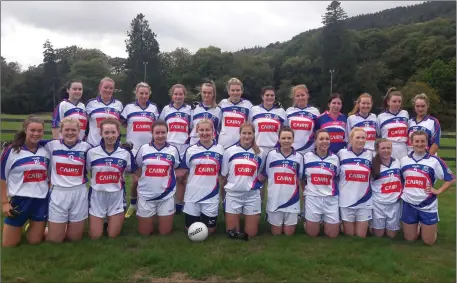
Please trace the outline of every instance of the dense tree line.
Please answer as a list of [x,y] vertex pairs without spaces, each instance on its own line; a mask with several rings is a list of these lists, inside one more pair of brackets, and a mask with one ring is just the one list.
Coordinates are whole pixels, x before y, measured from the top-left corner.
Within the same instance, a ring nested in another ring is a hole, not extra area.
[[[232,77],[239,77],[244,83],[244,96],[255,104],[260,102],[260,89],[266,85],[273,85],[277,90],[277,97],[286,106],[290,105],[289,95],[291,86],[303,83],[307,85],[312,97],[311,101],[323,110],[330,90],[342,93],[345,98],[344,112],[348,111],[356,97],[364,91],[373,95],[378,106],[388,88],[394,86],[401,90],[407,99],[420,92],[426,92],[434,103],[431,111],[440,118],[444,127],[455,128],[456,78],[455,45],[456,39],[455,2],[428,2],[419,5],[395,8],[372,14],[348,18],[338,2],[333,0],[322,17],[324,27],[299,34],[287,42],[271,44],[264,48],[256,47],[235,52],[222,52],[220,48],[213,46],[202,48],[193,54],[184,48],[178,48],[171,52],[161,52],[156,36],[143,14],[139,14],[131,23],[127,33],[126,46],[128,58],[111,58],[98,49],[85,49],[75,46],[55,49],[50,41],[44,42],[43,63],[21,72],[18,64],[2,57],[1,87],[2,95],[2,113],[15,113],[49,112],[60,99],[59,90],[69,78],[81,78],[84,83],[84,100],[96,96],[98,84],[102,77],[110,75],[116,82],[116,96],[124,103],[134,100],[132,90],[137,82],[145,80],[152,86],[152,100],[162,107],[169,102],[168,90],[174,83],[182,83],[189,89],[189,101],[197,99],[199,85],[206,79],[215,79],[218,91],[218,100],[226,97],[225,82]],[[405,107],[410,108],[410,103],[406,100]]]

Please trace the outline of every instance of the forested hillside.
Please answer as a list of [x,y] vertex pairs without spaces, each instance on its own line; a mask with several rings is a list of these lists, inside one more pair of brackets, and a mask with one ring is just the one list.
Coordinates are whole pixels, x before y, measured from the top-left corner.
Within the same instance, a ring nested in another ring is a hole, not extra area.
[[[434,102],[432,112],[438,115],[445,127],[455,127],[456,33],[455,14],[456,2],[428,2],[423,4],[386,10],[376,13],[348,18],[338,2],[333,0],[322,17],[324,27],[304,32],[283,43],[273,43],[265,47],[256,47],[235,52],[224,52],[213,46],[202,48],[193,54],[182,46],[171,52],[160,52],[160,46],[144,15],[140,14],[131,22],[127,39],[128,58],[111,58],[98,49],[83,49],[77,46],[55,49],[49,41],[44,44],[43,63],[21,72],[17,62],[8,62],[8,58],[2,58],[1,88],[2,94],[2,112],[11,113],[49,112],[59,100],[58,90],[69,78],[81,78],[84,83],[84,99],[95,97],[99,80],[105,76],[110,76],[116,81],[117,95],[124,103],[133,100],[132,90],[136,83],[143,80],[146,66],[146,80],[152,87],[152,100],[161,107],[168,102],[167,90],[175,83],[185,84],[191,94],[188,100],[197,99],[198,85],[206,78],[214,79],[218,87],[218,101],[226,96],[224,84],[231,77],[238,77],[244,82],[245,97],[256,103],[260,102],[259,90],[266,85],[273,85],[277,90],[277,96],[286,107],[290,105],[289,94],[291,85],[305,83],[310,90],[313,102],[323,110],[330,90],[331,70],[332,74],[332,91],[342,93],[345,98],[345,111],[352,107],[352,103],[361,92],[368,92],[374,96],[378,106],[388,87],[394,86],[402,90],[407,98],[421,92],[427,93]],[[138,40],[140,32],[147,42]],[[408,100],[404,106],[411,106]]]

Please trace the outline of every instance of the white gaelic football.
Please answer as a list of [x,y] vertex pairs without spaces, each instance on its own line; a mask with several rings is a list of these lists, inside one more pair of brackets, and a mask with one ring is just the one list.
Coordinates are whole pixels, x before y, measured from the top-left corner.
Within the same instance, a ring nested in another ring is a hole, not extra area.
[[206,225],[204,223],[200,222],[194,222],[188,229],[188,236],[190,240],[195,241],[204,241],[208,236],[208,229]]

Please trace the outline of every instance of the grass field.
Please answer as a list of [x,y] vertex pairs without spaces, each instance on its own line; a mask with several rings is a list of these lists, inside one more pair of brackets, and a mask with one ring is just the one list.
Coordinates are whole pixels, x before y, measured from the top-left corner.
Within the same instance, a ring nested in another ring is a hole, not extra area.
[[[2,273],[1,278],[3,282],[224,282],[228,281],[237,282],[376,282],[455,282],[456,274],[455,268],[456,224],[455,185],[440,197],[439,211],[440,215],[439,234],[436,245],[432,247],[425,246],[419,241],[412,243],[404,241],[401,234],[394,239],[368,237],[363,239],[341,236],[336,239],[328,239],[324,237],[310,238],[304,234],[303,227],[299,224],[296,234],[291,237],[280,236],[274,237],[270,235],[267,223],[262,218],[259,236],[247,242],[229,239],[225,233],[225,226],[222,211],[218,220],[218,232],[203,243],[191,243],[184,231],[184,219],[182,215],[175,217],[173,234],[166,236],[153,235],[148,237],[138,235],[136,231],[136,218],[126,219],[121,236],[115,239],[103,238],[97,241],[88,240],[87,234],[81,242],[74,243],[29,245],[25,241],[17,248],[2,249]],[[455,156],[454,150],[440,152],[440,156]],[[15,129],[14,125],[2,122],[2,129]],[[447,139],[442,142],[455,147],[455,140]],[[447,162],[454,172],[456,162]]]

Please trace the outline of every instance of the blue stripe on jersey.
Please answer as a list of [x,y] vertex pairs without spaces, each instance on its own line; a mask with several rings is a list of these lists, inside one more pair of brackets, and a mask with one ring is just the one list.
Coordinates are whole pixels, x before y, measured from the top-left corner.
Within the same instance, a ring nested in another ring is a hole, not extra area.
[[186,113],[182,112],[173,112],[169,114],[165,117],[165,119],[163,120],[167,121],[169,119],[173,118],[177,118],[188,119],[186,120],[190,121],[190,115]]
[[[93,114],[100,113],[120,113],[117,109],[109,107],[105,107],[101,108],[97,108],[92,111],[89,115],[92,116]],[[106,112],[106,109],[110,110],[108,111],[110,112]]]
[[434,202],[437,198],[438,197],[434,194],[432,194],[423,201],[417,205],[409,204],[415,207],[421,208],[424,207],[428,206]]
[[323,167],[330,170],[336,174],[336,171],[337,167],[333,164],[328,162],[322,161],[316,161],[314,162],[309,162],[304,165],[304,169],[312,167],[319,167],[319,168]]
[[396,177],[402,178],[401,174],[401,170],[399,168],[396,168],[392,169],[386,170],[380,173],[377,179],[381,179],[382,178],[387,177],[392,174]]
[[77,113],[78,114],[84,115],[85,113],[85,111],[83,109],[75,107],[76,108],[72,108],[68,110],[64,113],[64,117],[66,117],[73,114]]
[[233,155],[229,158],[229,162],[230,162],[235,159],[245,159],[253,162],[258,164],[258,167],[261,163],[261,158],[250,152],[239,152]]
[[285,122],[284,121],[284,119],[278,115],[273,113],[260,113],[252,117],[252,121],[256,120],[257,119],[264,118],[271,119],[280,120],[281,123]]
[[167,196],[167,195],[171,193],[176,185],[176,181],[175,172],[173,166],[169,167],[171,168],[170,176],[171,176],[169,185],[164,191],[162,194],[155,198],[149,199],[145,201],[155,201],[160,200]]
[[69,158],[71,158],[70,156],[74,156],[72,158],[76,158],[83,159],[85,160],[86,152],[84,151],[76,151],[58,150],[54,150],[52,153],[53,156],[61,156]]
[[5,149],[4,150],[1,157],[1,178],[2,180],[6,180],[6,164],[10,153],[12,149],[12,144]]
[[364,120],[366,121],[361,121],[353,125],[353,129],[355,127],[374,127],[372,128],[376,129],[376,125],[377,126],[375,121],[369,120]]
[[112,167],[116,167],[117,168],[121,167],[123,170],[127,166],[127,162],[124,160],[119,158],[111,157],[101,157],[91,162],[91,167],[98,166],[110,166],[107,164],[111,164]]
[[143,156],[143,161],[147,159],[157,159],[162,161],[171,162],[171,165],[175,164],[175,159],[173,155],[161,152],[157,152],[153,153],[147,154]]
[[350,207],[354,207],[367,201],[371,198],[372,194],[371,186],[368,186],[368,187],[364,196],[360,199],[354,204],[349,206]]
[[[359,163],[359,165],[370,167],[371,167],[371,162],[369,160],[362,158],[347,158],[349,159],[344,159],[340,160],[340,166],[345,165],[351,164],[355,164]],[[363,164],[360,164],[361,163]]]
[[286,116],[288,117],[286,118],[295,117],[300,117],[307,116],[311,119],[315,120],[318,116],[313,114],[314,113],[312,113],[305,111],[301,110],[303,111],[298,111],[290,114]]
[[16,167],[23,165],[32,164],[40,164],[46,167],[48,167],[49,161],[49,159],[42,156],[27,156],[29,157],[22,158],[18,160],[11,166],[11,170]]
[[283,167],[288,168],[293,171],[295,171],[297,176],[299,176],[300,168],[299,162],[298,164],[297,162],[290,160],[277,160],[270,163],[269,168],[276,167]]
[[434,156],[430,156],[431,158],[435,158],[439,163],[442,168],[444,175],[444,181],[450,181],[456,178],[455,177],[455,176],[450,169],[446,164],[440,157]]
[[401,170],[404,172],[410,170],[412,170],[422,174],[426,176],[429,176],[431,181],[431,185],[435,183],[435,172],[433,168],[429,166],[421,164],[408,164],[408,165],[403,166]]
[[213,121],[214,127],[217,131],[219,123],[219,118],[209,112],[200,112],[202,113],[195,114],[193,117],[194,120],[203,119],[205,118],[210,119]]
[[405,117],[392,117],[392,118],[385,120],[379,127],[381,128],[387,124],[394,123],[400,123],[402,122],[407,125],[408,123],[408,119]]
[[249,109],[243,107],[237,106],[228,106],[230,107],[221,108],[222,112],[237,112],[235,113],[245,115],[248,116],[249,114]]
[[210,151],[204,151],[206,152],[202,152],[194,154],[190,159],[189,162],[193,161],[195,159],[203,159],[205,158],[214,159],[220,163],[220,162],[222,159],[222,155],[221,155],[218,153]]
[[217,195],[218,195],[219,191],[219,182],[217,178],[216,184],[212,191],[206,196],[196,202],[201,202],[211,198]]
[[138,112],[133,112],[128,114],[126,118],[127,118],[127,120],[132,117],[151,117],[155,120],[156,118],[154,114],[154,113],[146,111],[140,111]]
[[299,202],[299,186],[297,185],[296,189],[290,199],[285,203],[279,206],[275,211],[277,211],[279,209],[285,208],[294,204],[298,202]]

